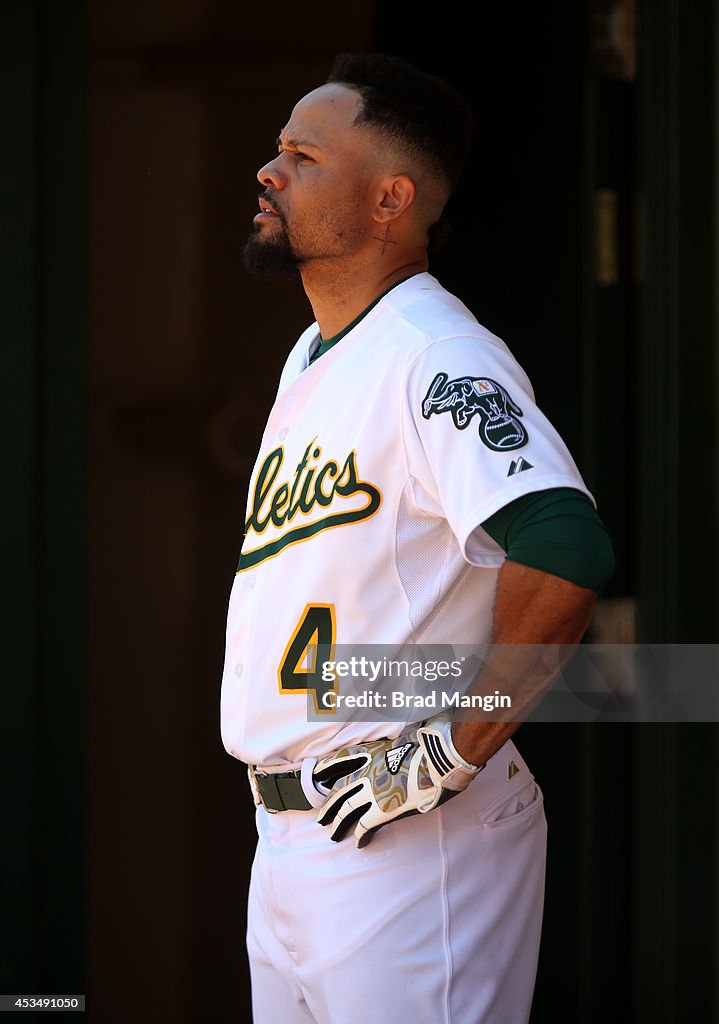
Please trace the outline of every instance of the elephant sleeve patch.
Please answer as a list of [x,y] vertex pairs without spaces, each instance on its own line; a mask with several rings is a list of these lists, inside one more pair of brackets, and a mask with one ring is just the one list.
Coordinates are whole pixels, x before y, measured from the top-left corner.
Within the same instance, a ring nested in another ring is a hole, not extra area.
[[450,412],[456,429],[465,430],[475,415],[479,418],[478,431],[480,439],[491,450],[501,452],[518,449],[528,442],[528,433],[520,419],[524,413],[504,388],[494,380],[484,377],[462,377],[450,381],[445,373],[437,373],[422,402],[422,415],[427,420],[434,414]]

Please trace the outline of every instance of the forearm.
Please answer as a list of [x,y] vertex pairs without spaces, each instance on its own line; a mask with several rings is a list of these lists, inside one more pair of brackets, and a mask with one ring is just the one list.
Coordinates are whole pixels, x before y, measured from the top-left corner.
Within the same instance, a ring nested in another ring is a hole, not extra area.
[[490,651],[469,693],[492,693],[496,690],[512,699],[512,717],[505,721],[487,721],[465,720],[459,714],[453,726],[453,740],[457,750],[470,764],[481,765],[499,749],[547,692],[590,624],[597,594],[561,578],[511,561],[505,561],[498,576]]

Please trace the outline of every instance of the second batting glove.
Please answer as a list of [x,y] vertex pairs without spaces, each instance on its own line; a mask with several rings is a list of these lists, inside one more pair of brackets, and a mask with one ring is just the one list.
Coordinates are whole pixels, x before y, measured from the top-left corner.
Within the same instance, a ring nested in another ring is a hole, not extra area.
[[340,842],[353,826],[358,848],[366,845],[377,830],[390,822],[409,815],[427,812],[463,790],[484,767],[471,765],[458,754],[452,740],[450,715],[441,714],[393,740],[380,740],[346,746],[319,760],[313,773],[314,782],[332,792],[317,818],[320,824],[331,828],[330,839]]

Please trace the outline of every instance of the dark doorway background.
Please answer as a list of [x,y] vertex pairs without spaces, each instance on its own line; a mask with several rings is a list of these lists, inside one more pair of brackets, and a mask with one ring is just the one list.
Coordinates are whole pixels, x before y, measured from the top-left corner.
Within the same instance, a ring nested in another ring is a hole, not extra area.
[[[9,667],[0,718],[3,778],[10,781],[1,850],[0,990],[22,992],[87,991],[90,1019],[99,1022],[249,1020],[243,908],[255,834],[243,769],[222,751],[217,706],[226,604],[239,550],[247,481],[282,360],[310,313],[298,285],[258,286],[243,274],[239,253],[257,202],[254,176],[297,97],[324,79],[336,51],[377,48],[397,53],[447,77],[471,99],[477,118],[472,161],[448,212],[454,235],[430,268],[512,347],[579,463],[615,541],[618,569],[600,604],[591,636],[596,642],[717,642],[717,443],[714,281],[714,4],[647,0],[635,12],[631,0],[557,0],[539,5],[482,4],[470,12],[399,13],[384,0],[248,11],[232,0],[91,0],[58,5],[45,0],[8,0],[0,42],[6,97],[13,97],[3,174],[2,300],[8,339],[3,408],[10,487],[3,503]],[[682,726],[524,726],[520,744],[544,788],[551,836],[545,928],[532,1024],[657,1024],[715,1020],[717,728],[700,723]]]
[[[593,59],[592,44],[603,27],[601,6],[557,2],[529,5],[482,4],[473,30],[456,18],[436,19],[430,34],[418,23],[397,25],[386,4],[378,3],[378,48],[397,53],[448,79],[472,101],[476,122],[471,162],[447,213],[454,229],[448,249],[433,261],[434,272],[463,298],[484,325],[507,341],[532,380],[539,402],[549,410],[577,460],[614,539],[618,570],[602,598],[610,642],[617,642],[632,629],[636,579],[632,545],[634,513],[632,397],[634,393],[637,328],[631,305],[635,289],[631,211],[637,189],[633,124],[636,85],[633,77],[601,75]],[[632,903],[635,837],[631,826],[633,793],[624,780],[632,777],[637,737],[632,727],[524,726],[517,740],[544,787],[549,827],[549,859],[543,944],[532,1021],[644,1021],[633,999],[634,928]],[[596,192],[603,185],[615,198],[615,272],[609,281],[599,283],[594,221]],[[604,138],[602,120],[609,122],[610,138]],[[610,410],[598,399],[608,393]],[[629,45],[636,41],[628,26]]]

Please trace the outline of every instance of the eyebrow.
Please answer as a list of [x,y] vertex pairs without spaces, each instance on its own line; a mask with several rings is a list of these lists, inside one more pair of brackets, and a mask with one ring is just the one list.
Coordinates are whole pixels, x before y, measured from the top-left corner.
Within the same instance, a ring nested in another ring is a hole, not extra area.
[[277,136],[276,143],[278,149],[285,148],[297,149],[312,148],[317,150],[321,148],[316,144],[306,140],[287,139],[284,144],[281,140],[281,136]]

